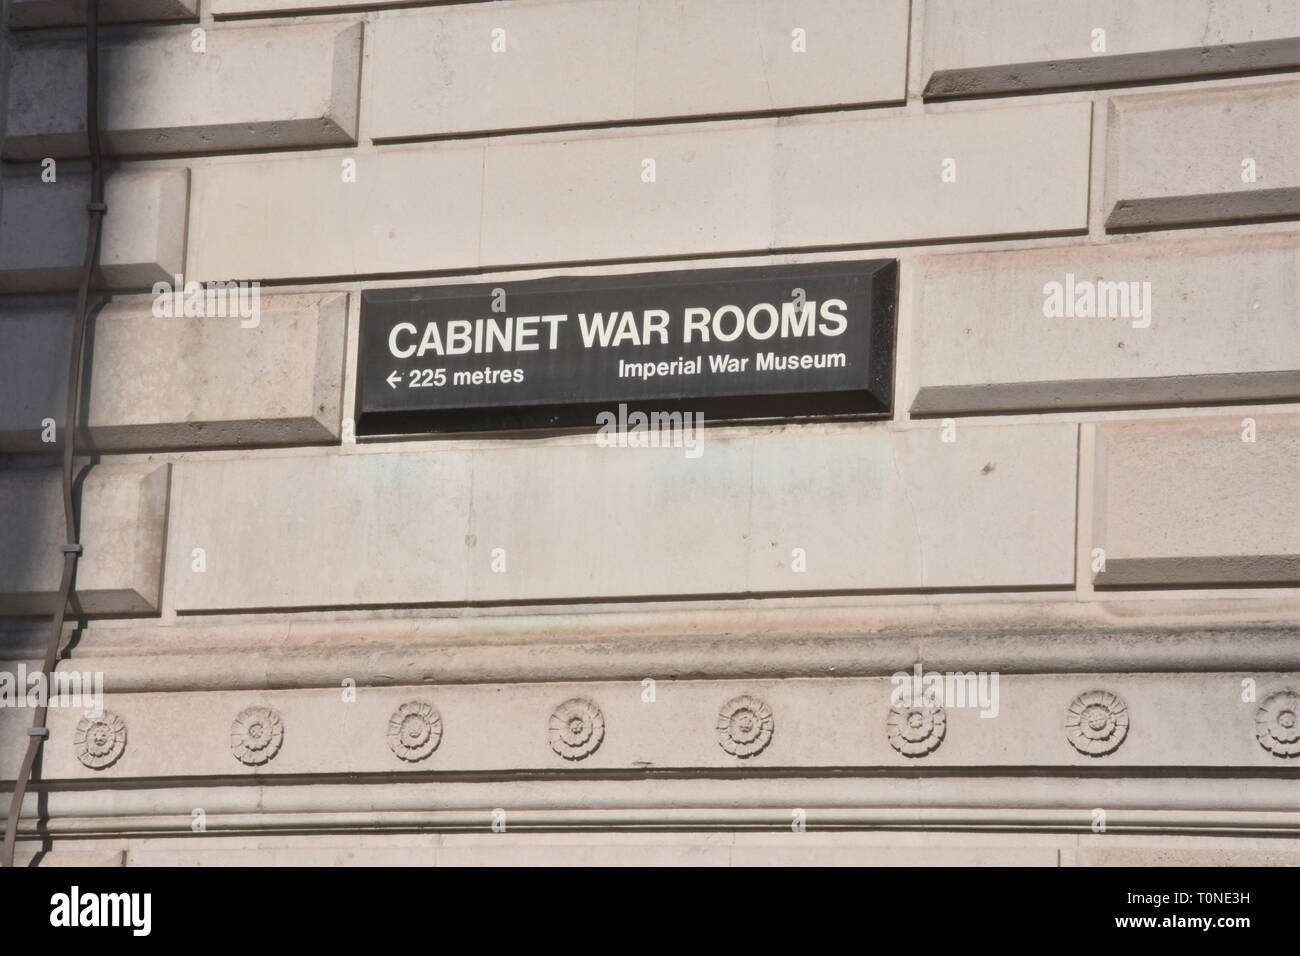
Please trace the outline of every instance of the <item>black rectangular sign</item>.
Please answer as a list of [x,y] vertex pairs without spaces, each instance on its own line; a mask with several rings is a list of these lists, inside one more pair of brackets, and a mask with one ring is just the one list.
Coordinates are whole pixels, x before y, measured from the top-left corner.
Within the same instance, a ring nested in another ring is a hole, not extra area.
[[625,402],[631,409],[699,412],[712,419],[889,414],[891,401],[897,271],[895,259],[588,277],[560,277],[530,281],[370,290],[362,294],[361,356],[357,422],[359,434],[595,425],[595,415]]

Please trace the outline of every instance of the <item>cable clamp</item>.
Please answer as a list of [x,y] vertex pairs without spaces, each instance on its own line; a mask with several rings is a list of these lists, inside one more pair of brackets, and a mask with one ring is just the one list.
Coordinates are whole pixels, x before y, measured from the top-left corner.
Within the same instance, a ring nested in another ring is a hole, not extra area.
[[107,208],[106,204],[102,202],[92,202],[87,205],[88,212],[106,212]]
[[43,727],[29,727],[26,732],[28,736],[35,737],[48,738],[49,734],[49,728],[41,726]]
[[79,555],[83,553],[83,548],[81,544],[77,543],[73,543],[71,544],[65,544],[61,545],[61,551],[66,554],[75,554]]

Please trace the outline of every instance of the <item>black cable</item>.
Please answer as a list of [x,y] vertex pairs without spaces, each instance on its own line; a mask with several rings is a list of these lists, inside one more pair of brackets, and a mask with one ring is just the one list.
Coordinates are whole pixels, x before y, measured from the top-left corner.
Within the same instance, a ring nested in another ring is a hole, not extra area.
[[67,382],[62,478],[66,544],[60,546],[64,559],[62,577],[55,606],[51,633],[42,669],[45,691],[41,705],[34,712],[33,726],[28,732],[28,745],[15,786],[7,820],[0,866],[13,867],[18,823],[27,786],[48,731],[46,724],[50,679],[56,663],[67,608],[82,548],[78,541],[73,499],[73,459],[81,397],[89,290],[98,250],[103,216],[106,212],[103,196],[103,180],[99,140],[98,103],[98,0],[89,0],[87,7],[86,55],[87,63],[87,130],[91,163],[91,197],[88,205],[89,221],[86,249],[78,292],[75,326]]

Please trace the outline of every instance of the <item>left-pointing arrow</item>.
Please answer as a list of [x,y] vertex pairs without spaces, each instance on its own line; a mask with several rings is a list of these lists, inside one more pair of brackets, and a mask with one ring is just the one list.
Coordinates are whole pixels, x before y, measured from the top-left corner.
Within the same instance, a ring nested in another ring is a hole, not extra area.
[[401,374],[395,371],[386,379],[390,387],[395,389],[401,378]]

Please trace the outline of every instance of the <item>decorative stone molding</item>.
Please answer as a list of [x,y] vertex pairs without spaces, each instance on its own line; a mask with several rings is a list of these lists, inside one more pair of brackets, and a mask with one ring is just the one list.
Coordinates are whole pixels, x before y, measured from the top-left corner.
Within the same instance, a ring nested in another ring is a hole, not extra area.
[[1103,756],[1113,752],[1123,743],[1129,729],[1129,717],[1126,704],[1119,696],[1108,691],[1094,690],[1082,694],[1075,698],[1068,707],[1065,723],[1067,738],[1073,747],[1081,753],[1095,757]]
[[[869,609],[856,597],[834,607],[639,609],[612,604],[601,612],[599,629],[585,623],[541,654],[521,655],[509,639],[504,617],[308,620],[276,623],[277,690],[317,689],[321,641],[331,642],[331,664],[342,674],[372,669],[392,677],[392,687],[425,687],[425,675],[437,672],[457,684],[533,683],[584,681],[640,681],[673,654],[689,660],[691,673],[698,680],[747,680],[760,671],[768,679],[837,677],[868,678],[896,671],[895,645],[853,631],[870,612],[903,643],[925,640],[928,653],[955,671],[1031,672],[1042,667],[1044,648],[1051,648],[1052,673],[1096,675],[1079,680],[1103,682],[1118,674],[1234,672],[1279,674],[1300,671],[1300,641],[1294,641],[1294,623],[1241,624],[1226,619],[1227,611],[1199,610],[1197,626],[1144,626],[1098,621],[1095,603],[1059,608],[1060,621],[1035,628],[1035,641],[1019,635],[1025,605],[988,605],[989,621],[963,628],[926,629],[904,618],[916,605]],[[206,691],[265,693],[265,666],[246,650],[263,625],[233,620],[221,623],[185,616],[168,629],[168,645],[187,649],[183,660],[164,670],[157,666],[159,636],[147,625],[126,621],[113,628],[114,652],[106,658],[90,640],[84,668],[110,673],[110,694]],[[49,635],[26,620],[0,618],[0,643],[10,653],[42,658]],[[508,618],[521,632],[543,633],[555,623],[542,614],[522,613]],[[804,632],[824,634],[828,639],[810,646]],[[701,629],[726,636],[694,636]],[[106,625],[92,621],[88,635]],[[1104,658],[1095,651],[1104,642],[1108,650]],[[618,639],[617,654],[607,642]]]
[[252,766],[263,765],[275,757],[282,745],[284,729],[281,715],[271,707],[253,706],[242,711],[231,725],[231,748],[234,755],[241,763]]
[[727,701],[720,709],[716,725],[719,743],[725,751],[742,759],[758,754],[769,744],[774,732],[774,720],[770,708],[762,701],[751,696],[740,696]]
[[605,727],[603,715],[599,707],[592,701],[584,698],[572,698],[559,705],[551,715],[548,728],[549,743],[555,753],[568,760],[581,760],[599,748],[603,739]]
[[394,754],[402,760],[412,762],[423,760],[435,751],[439,745],[442,734],[442,724],[439,712],[433,705],[422,701],[412,701],[399,705],[390,718],[387,731],[388,743]]
[[115,714],[105,711],[98,717],[83,717],[78,723],[73,740],[74,750],[81,763],[92,770],[101,770],[115,763],[123,754],[126,744],[126,727],[124,721]]
[[889,744],[897,751],[906,757],[922,757],[936,750],[942,742],[946,733],[946,714],[942,707],[894,705],[891,709],[886,721]]
[[1255,731],[1258,742],[1268,752],[1281,757],[1291,757],[1300,755],[1300,694],[1290,690],[1284,690],[1270,696],[1263,701],[1256,714],[1255,721]]

